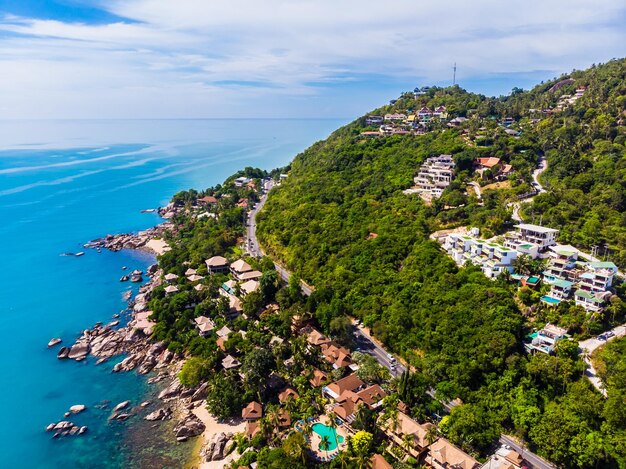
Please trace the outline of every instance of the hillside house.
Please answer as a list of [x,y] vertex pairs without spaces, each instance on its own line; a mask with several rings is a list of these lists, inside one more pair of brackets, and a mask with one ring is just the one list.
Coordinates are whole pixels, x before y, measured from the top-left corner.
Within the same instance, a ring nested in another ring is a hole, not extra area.
[[195,317],[194,321],[199,332],[199,335],[205,337],[210,334],[210,333],[215,327],[215,323],[209,318],[204,316],[200,316],[196,318]]
[[591,312],[599,312],[603,310],[607,299],[612,295],[608,292],[595,292],[579,289],[574,293],[574,297],[576,305],[583,307],[586,311]]
[[420,168],[418,175],[414,179],[415,187],[420,195],[425,196],[429,200],[433,198],[439,198],[443,192],[450,184],[454,176],[455,163],[451,155],[442,155],[428,158]]
[[245,273],[253,271],[252,267],[246,262],[242,259],[240,259],[230,264],[230,272],[240,281],[242,280],[241,276]]
[[469,262],[480,267],[488,278],[494,278],[498,276],[506,270],[513,274],[513,262],[517,257],[517,251],[495,242],[487,241],[468,235],[453,233],[443,239],[443,247],[458,265],[461,266]]
[[519,224],[514,226],[519,230],[514,234],[519,239],[539,245],[539,251],[543,251],[551,246],[556,244],[556,238],[558,234],[558,230],[537,225],[527,224]]
[[547,324],[544,328],[531,335],[531,342],[524,345],[528,352],[539,352],[549,354],[553,354],[556,343],[559,341],[567,338],[567,330],[552,324]]
[[205,261],[209,274],[223,273],[227,273],[229,271],[229,267],[228,260],[221,256],[214,256]]
[[368,126],[378,126],[382,124],[384,120],[385,119],[381,116],[368,115],[365,119],[365,125]]

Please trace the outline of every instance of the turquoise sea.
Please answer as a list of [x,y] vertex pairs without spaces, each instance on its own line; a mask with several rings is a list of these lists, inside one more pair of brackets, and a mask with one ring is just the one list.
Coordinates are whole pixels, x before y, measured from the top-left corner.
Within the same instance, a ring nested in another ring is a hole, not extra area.
[[[343,123],[337,120],[248,120],[0,121],[0,245],[3,251],[0,264],[0,368],[3,376],[0,397],[3,424],[0,428],[0,467],[17,468],[181,467],[183,458],[161,441],[165,430],[153,429],[140,421],[107,422],[111,406],[129,398],[135,406],[148,396],[151,388],[135,373],[112,374],[112,363],[95,366],[93,359],[81,362],[56,360],[56,350],[47,350],[48,339],[59,336],[67,346],[83,331],[98,321],[108,322],[126,306],[121,297],[131,284],[119,282],[123,266],[142,269],[154,261],[148,255],[132,252],[111,253],[88,250],[83,257],[62,257],[60,253],[81,251],[83,243],[106,234],[141,230],[160,222],[156,216],[139,212],[166,204],[173,193],[186,188],[204,188],[218,183],[240,168],[251,165],[269,169],[286,164],[299,152]],[[55,440],[44,429],[48,423],[62,421],[64,412],[73,404],[85,404],[89,410],[71,419],[77,424],[90,426],[86,435]],[[110,401],[109,408],[96,408],[105,401]],[[189,446],[178,448],[180,454],[188,452]]]

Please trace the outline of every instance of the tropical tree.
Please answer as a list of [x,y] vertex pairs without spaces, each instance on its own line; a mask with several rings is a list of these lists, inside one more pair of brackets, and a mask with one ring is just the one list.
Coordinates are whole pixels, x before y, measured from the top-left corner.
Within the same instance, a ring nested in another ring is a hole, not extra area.
[[303,434],[297,431],[292,431],[283,442],[282,447],[286,454],[292,458],[296,460],[301,460],[303,464],[306,464],[307,452],[306,453],[307,446],[305,438]]
[[324,435],[321,440],[320,447],[320,449],[326,451],[326,454],[328,458],[328,452],[331,446],[331,442],[329,437],[328,435]]

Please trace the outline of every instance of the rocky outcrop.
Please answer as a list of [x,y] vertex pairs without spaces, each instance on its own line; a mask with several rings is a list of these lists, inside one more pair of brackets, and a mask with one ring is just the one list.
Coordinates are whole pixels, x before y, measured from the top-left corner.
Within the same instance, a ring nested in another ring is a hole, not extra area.
[[86,410],[86,406],[82,404],[76,404],[78,405],[73,405],[69,408],[69,412],[75,414],[77,414],[85,410]]
[[57,358],[60,359],[67,359],[70,352],[70,348],[66,347],[61,347],[61,348],[57,354]]
[[113,408],[113,412],[115,412],[121,410],[125,408],[129,405],[131,401],[129,400],[125,401],[124,401],[118,404]]
[[168,387],[164,389],[159,393],[158,398],[162,400],[169,400],[177,397],[183,389],[183,387],[177,377]]
[[48,348],[53,347],[58,344],[62,342],[62,339],[58,338],[52,338],[48,343]]
[[198,387],[192,395],[191,397],[191,401],[194,402],[206,399],[208,392],[208,384],[209,383],[205,382]]
[[57,423],[52,423],[47,426],[45,430],[47,432],[53,432],[53,438],[57,438],[66,436],[83,435],[88,429],[87,425],[80,427],[76,425],[69,421],[61,421]]
[[160,408],[155,411],[148,414],[144,419],[148,421],[154,421],[163,420],[171,418],[172,414],[172,410],[168,407],[169,408]]
[[85,359],[89,353],[90,349],[89,341],[79,339],[71,348],[67,356],[69,359],[73,359],[79,361]]
[[176,437],[177,441],[185,441],[189,438],[197,436],[201,434],[206,428],[203,422],[194,414],[190,412],[178,423],[174,429],[174,433]]
[[219,461],[225,458],[230,448],[227,448],[227,443],[232,437],[232,433],[224,433],[222,432],[215,435],[214,436],[201,451],[201,457],[205,462],[215,461]]
[[152,228],[136,233],[110,235],[91,241],[83,246],[86,248],[104,248],[115,252],[124,249],[140,249],[144,248],[150,239],[164,236],[165,232],[174,230],[175,226],[170,223],[163,223]]

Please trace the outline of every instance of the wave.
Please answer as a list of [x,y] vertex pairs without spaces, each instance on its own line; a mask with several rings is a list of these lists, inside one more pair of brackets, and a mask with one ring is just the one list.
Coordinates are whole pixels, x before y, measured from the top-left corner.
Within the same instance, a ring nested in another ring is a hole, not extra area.
[[157,151],[159,147],[150,146],[137,150],[113,154],[89,159],[81,159],[43,165],[27,166],[4,169],[0,170],[0,174],[11,174],[35,171],[40,170],[55,168],[73,166],[77,165],[109,160],[115,158],[148,153]]

